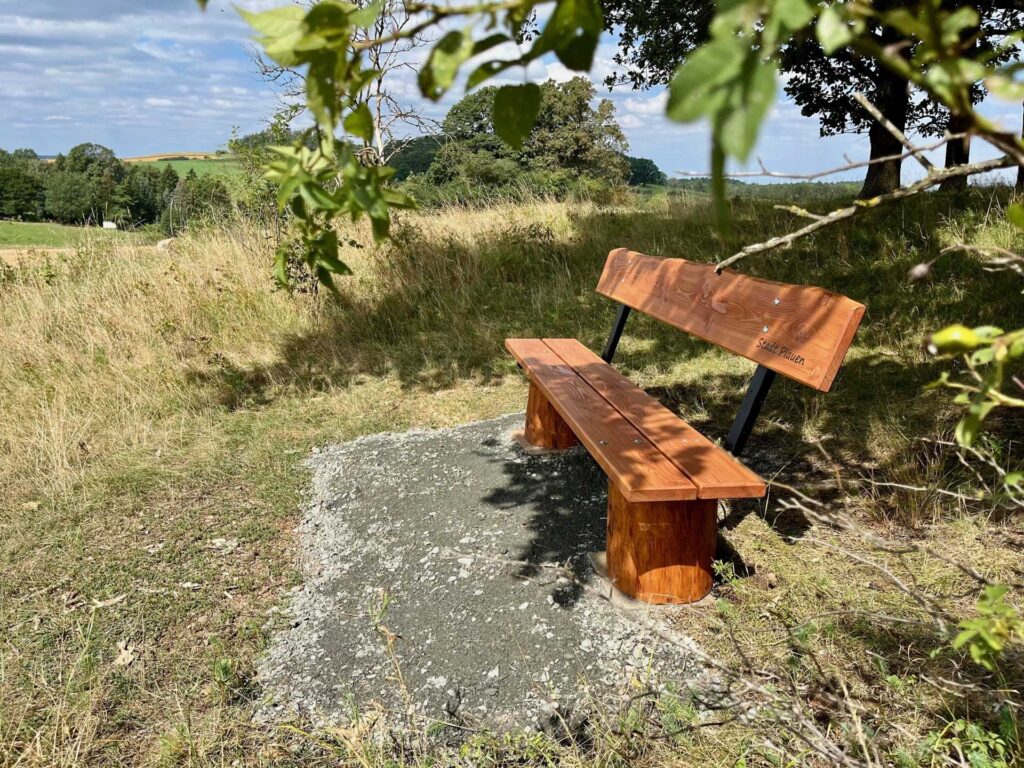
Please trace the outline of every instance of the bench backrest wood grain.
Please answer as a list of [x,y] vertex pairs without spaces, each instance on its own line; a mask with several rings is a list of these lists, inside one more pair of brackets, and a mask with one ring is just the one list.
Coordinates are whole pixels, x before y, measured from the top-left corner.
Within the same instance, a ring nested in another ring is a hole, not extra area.
[[609,255],[596,292],[819,390],[828,392],[866,309],[863,304],[821,288],[768,281],[725,270],[716,274],[714,264],[656,258],[625,249],[614,249]]

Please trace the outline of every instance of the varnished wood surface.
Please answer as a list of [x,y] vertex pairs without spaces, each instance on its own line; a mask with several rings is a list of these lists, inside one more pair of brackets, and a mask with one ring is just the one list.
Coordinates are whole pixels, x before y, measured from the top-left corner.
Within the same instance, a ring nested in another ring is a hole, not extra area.
[[645,503],[630,503],[619,491],[614,482],[608,482],[607,559],[609,576],[619,590],[637,599],[650,603],[689,603],[704,597],[711,589],[713,582],[712,563],[715,551],[717,524],[717,501],[703,500]]
[[653,501],[697,498],[697,487],[654,445],[540,339],[508,339],[505,346],[521,364],[531,380],[554,407],[609,477],[631,501]]
[[525,431],[525,438],[530,444],[547,449],[565,449],[577,445],[579,441],[569,426],[550,403],[536,384],[531,382],[528,397]]
[[666,407],[649,395],[575,339],[543,339],[544,343],[551,349],[654,444],[697,486],[699,499],[763,497],[766,489],[763,480],[722,448],[715,444]]
[[821,288],[766,281],[726,270],[717,275],[712,264],[657,258],[619,248],[610,253],[596,291],[608,297],[822,391],[829,390],[865,311],[863,304]]

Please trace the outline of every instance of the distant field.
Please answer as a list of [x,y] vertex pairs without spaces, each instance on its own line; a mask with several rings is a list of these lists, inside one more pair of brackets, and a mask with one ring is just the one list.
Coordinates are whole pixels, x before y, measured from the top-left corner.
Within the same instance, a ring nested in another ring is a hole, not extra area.
[[153,161],[141,161],[161,167],[169,165],[180,175],[185,175],[191,170],[200,176],[211,175],[223,175],[227,176],[239,174],[242,168],[237,161],[230,157],[218,158],[210,158],[202,159],[167,160]]
[[184,151],[180,152],[168,152],[123,158],[124,161],[129,163],[150,162],[173,159],[214,159],[218,157],[217,153],[209,152],[191,152]]
[[40,223],[5,221],[0,221],[0,249],[12,249],[38,247],[43,248],[68,248],[76,246],[87,240],[118,238],[138,240],[145,239],[137,233],[106,230],[95,227],[85,227],[67,226],[50,223]]

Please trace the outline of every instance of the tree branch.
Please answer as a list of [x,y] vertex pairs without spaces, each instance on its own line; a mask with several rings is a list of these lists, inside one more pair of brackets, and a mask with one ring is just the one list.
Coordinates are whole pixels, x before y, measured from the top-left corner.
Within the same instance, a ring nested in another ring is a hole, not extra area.
[[765,252],[781,247],[788,247],[799,239],[840,221],[851,218],[866,210],[919,194],[947,179],[978,174],[1000,169],[1017,166],[1016,161],[1011,157],[1005,156],[1001,158],[982,162],[939,169],[933,168],[923,179],[889,193],[866,200],[859,200],[850,206],[838,209],[816,220],[802,228],[781,236],[775,237],[763,242],[750,245],[715,265],[717,273],[724,269],[749,256]]

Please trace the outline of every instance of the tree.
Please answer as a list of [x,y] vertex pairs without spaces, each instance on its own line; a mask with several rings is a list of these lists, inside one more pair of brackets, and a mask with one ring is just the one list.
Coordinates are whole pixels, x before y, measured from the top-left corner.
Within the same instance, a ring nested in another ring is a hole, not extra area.
[[395,170],[394,180],[401,181],[413,174],[421,174],[426,172],[433,162],[442,144],[443,139],[439,136],[430,135],[418,137],[407,141],[403,141],[398,149],[387,147],[390,158],[387,164]]
[[631,186],[652,185],[661,185],[666,183],[667,177],[652,160],[645,158],[627,157],[625,158],[629,166],[629,175],[628,182]]
[[[562,83],[549,80],[539,87],[540,101],[536,123],[519,149],[510,148],[497,134],[493,119],[494,100],[499,88],[491,86],[470,93],[451,108],[442,125],[445,135],[456,147],[439,151],[435,165],[451,165],[457,161],[464,166],[474,154],[512,161],[514,166],[538,170],[563,169],[578,177],[586,176],[614,183],[626,181],[629,166],[622,156],[628,145],[614,115],[614,104],[605,98],[593,105],[596,91],[589,79],[578,77]],[[433,178],[441,179],[455,172],[434,171]],[[474,161],[479,168],[483,160]]]
[[33,219],[38,217],[42,211],[43,193],[43,185],[39,178],[18,165],[0,165],[0,217],[6,218]]
[[[949,113],[932,98],[911,91],[907,77],[879,64],[877,60],[843,48],[827,56],[811,27],[782,46],[779,63],[787,75],[785,89],[806,116],[818,116],[822,135],[869,132],[871,160],[902,154],[902,145],[852,98],[855,92],[864,92],[893,125],[904,131],[914,131],[927,135],[941,135],[947,127],[960,133],[963,125],[949,122]],[[641,89],[668,83],[675,71],[692,51],[707,40],[709,24],[715,9],[713,0],[680,3],[673,0],[603,0],[606,28],[620,31],[619,51],[614,58],[622,71],[609,77],[609,84],[628,83]],[[993,42],[1010,29],[1019,29],[1024,22],[1024,12],[1002,0],[987,0],[976,4],[981,14],[976,44],[979,50],[992,50]],[[870,197],[890,191],[900,184],[901,159],[869,165],[860,197]],[[897,45],[903,38],[903,32],[869,19],[867,32],[875,37],[880,46],[893,46],[907,60],[913,51]],[[947,164],[966,162],[969,142],[948,148]],[[898,0],[876,0],[875,5],[881,12],[906,5]],[[984,93],[980,85],[972,89],[972,99],[978,104]]]
[[111,199],[111,209],[107,215],[115,221],[136,224],[157,222],[164,206],[163,194],[164,174],[155,166],[138,164],[129,166],[125,178],[116,188]]
[[[437,133],[439,126],[437,121],[425,116],[423,109],[409,102],[398,80],[401,72],[414,72],[420,49],[429,43],[427,36],[416,31],[417,17],[410,0],[380,0],[374,20],[368,27],[353,29],[351,46],[365,55],[372,74],[351,97],[351,106],[355,109],[365,105],[370,122],[370,129],[359,143],[362,161],[384,166],[403,145],[421,135]],[[298,68],[281,63],[257,53],[255,61],[264,80],[276,86],[284,105],[276,117],[287,127],[304,112],[303,105],[306,99],[306,77]],[[301,142],[309,142],[313,132],[294,131]],[[353,0],[355,6],[362,8],[372,7],[370,0]]]
[[200,221],[221,218],[229,213],[231,206],[230,194],[222,181],[214,175],[199,176],[191,169],[179,182],[161,216],[160,223],[163,230],[169,234],[176,235],[185,229],[190,224]]
[[122,181],[126,173],[124,165],[116,156],[112,150],[94,143],[83,143],[72,148],[66,156],[58,158],[57,167],[68,172],[87,174],[93,178],[108,177],[116,183]]
[[86,175],[65,170],[55,170],[47,176],[45,184],[45,212],[59,222],[69,224],[79,224],[98,219],[97,194],[95,183]]
[[596,96],[596,89],[587,77],[575,77],[563,83],[548,81],[541,86],[541,105],[535,125],[524,145],[523,151],[533,167],[542,168],[552,165],[570,170],[577,176],[585,175],[619,184],[628,177],[628,165],[622,156],[628,148],[626,138],[616,120],[614,104],[608,99],[601,99],[594,108],[592,103]]

